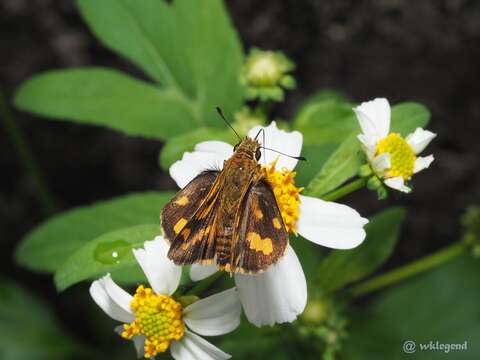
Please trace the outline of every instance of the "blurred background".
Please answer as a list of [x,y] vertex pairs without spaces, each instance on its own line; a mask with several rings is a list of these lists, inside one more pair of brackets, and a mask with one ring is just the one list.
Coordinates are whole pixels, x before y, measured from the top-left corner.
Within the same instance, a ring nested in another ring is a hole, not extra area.
[[[287,95],[287,101],[277,106],[274,114],[288,120],[301,102],[317,88],[336,88],[359,102],[382,96],[394,103],[407,100],[417,101],[427,106],[433,114],[429,129],[439,135],[428,149],[436,159],[429,171],[415,177],[413,196],[391,197],[384,203],[377,202],[374,193],[364,190],[344,200],[366,216],[391,203],[407,206],[408,214],[397,249],[383,269],[390,268],[421,256],[460,238],[459,216],[468,204],[480,203],[480,2],[472,0],[427,0],[329,1],[311,0],[259,1],[236,0],[226,2],[246,50],[252,46],[285,52],[296,64],[297,89]],[[128,137],[110,130],[68,123],[51,122],[17,111],[7,104],[16,123],[21,129],[53,197],[56,211],[63,210],[130,192],[151,189],[175,189],[175,184],[158,166],[158,153],[162,146],[160,142]],[[71,0],[1,0],[0,5],[0,89],[9,103],[18,85],[33,75],[46,70],[95,65],[113,67],[142,78],[143,74],[132,65],[101,46],[84,24]],[[17,280],[55,306],[57,315],[67,329],[87,343],[95,343],[88,330],[93,324],[83,321],[84,312],[78,310],[78,301],[85,302],[86,286],[77,286],[60,295],[55,292],[51,276],[33,274],[16,266],[11,254],[23,235],[47,217],[47,212],[39,200],[38,190],[22,164],[2,121],[0,135],[0,251],[2,275]],[[117,344],[117,338],[108,339]]]

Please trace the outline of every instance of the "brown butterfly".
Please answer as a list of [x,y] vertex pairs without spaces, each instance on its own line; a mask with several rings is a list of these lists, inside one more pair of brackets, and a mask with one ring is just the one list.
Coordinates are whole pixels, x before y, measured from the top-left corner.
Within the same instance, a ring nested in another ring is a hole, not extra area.
[[[283,257],[288,244],[288,235],[272,189],[266,178],[266,171],[259,163],[262,145],[256,140],[257,135],[254,140],[247,137],[234,146],[234,154],[224,162],[223,171],[206,170],[195,178],[181,190],[175,196],[164,208],[161,214],[161,222],[165,238],[171,243],[168,256],[175,264],[184,265],[196,263],[211,264],[215,262],[219,268],[229,272],[256,273],[263,271]],[[220,109],[216,108],[222,117],[226,121]]]

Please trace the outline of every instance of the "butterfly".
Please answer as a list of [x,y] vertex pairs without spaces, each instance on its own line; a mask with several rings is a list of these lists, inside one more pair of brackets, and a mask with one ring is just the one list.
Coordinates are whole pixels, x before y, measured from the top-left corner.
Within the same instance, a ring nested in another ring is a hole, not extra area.
[[288,243],[288,235],[273,190],[267,180],[266,171],[259,162],[263,146],[255,139],[246,137],[235,146],[233,155],[224,162],[223,170],[206,170],[196,177],[174,196],[161,212],[161,222],[164,236],[170,244],[168,256],[176,265],[184,265],[196,263],[217,265],[219,269],[230,272],[251,273],[259,273],[278,261],[285,253]]

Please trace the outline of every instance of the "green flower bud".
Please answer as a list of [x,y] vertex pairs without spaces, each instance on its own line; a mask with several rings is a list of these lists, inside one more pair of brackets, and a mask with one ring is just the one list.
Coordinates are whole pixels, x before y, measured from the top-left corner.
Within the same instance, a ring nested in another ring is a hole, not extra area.
[[310,345],[313,345],[318,353],[329,354],[331,359],[335,358],[335,354],[341,349],[342,342],[346,337],[346,320],[343,314],[342,307],[331,298],[320,295],[318,297],[310,298],[304,311],[296,325],[296,329],[300,340]]
[[264,102],[269,100],[278,101],[282,101],[284,97],[284,91],[288,89],[293,89],[296,85],[295,79],[289,74],[294,68],[294,63],[285,56],[282,52],[264,51],[253,48],[250,52],[243,67],[240,78],[242,84],[246,86],[246,96],[248,100],[259,99]]
[[361,177],[370,177],[373,173],[373,172],[370,165],[369,164],[365,164],[360,167],[358,175]]
[[328,305],[326,302],[318,300],[313,300],[308,302],[302,315],[301,316],[302,321],[309,324],[319,324],[325,321],[328,311]]
[[381,180],[381,179],[376,176],[372,176],[368,179],[367,184],[367,188],[369,189],[377,192],[377,196],[378,200],[382,200],[388,197],[388,193]]
[[234,114],[234,121],[232,125],[241,136],[246,136],[249,130],[254,127],[258,125],[266,125],[267,121],[266,115],[259,109],[253,110],[247,106],[244,106],[242,109]]

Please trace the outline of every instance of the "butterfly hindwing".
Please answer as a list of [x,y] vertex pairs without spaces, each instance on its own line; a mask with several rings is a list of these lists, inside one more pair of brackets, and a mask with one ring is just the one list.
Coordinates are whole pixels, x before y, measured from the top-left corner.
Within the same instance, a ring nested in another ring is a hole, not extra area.
[[252,186],[246,196],[244,203],[242,206],[238,227],[235,233],[236,238],[232,256],[233,268],[237,268],[240,272],[253,273],[264,271],[272,264],[277,262],[284,255],[288,242],[288,234],[285,228],[282,217],[273,192],[269,184],[264,181],[260,181]]
[[173,241],[184,227],[190,220],[196,212],[206,200],[206,196],[211,190],[218,175],[218,171],[206,171],[197,176],[173,197],[166,205],[162,211],[161,216],[161,222],[164,236],[170,244]]

